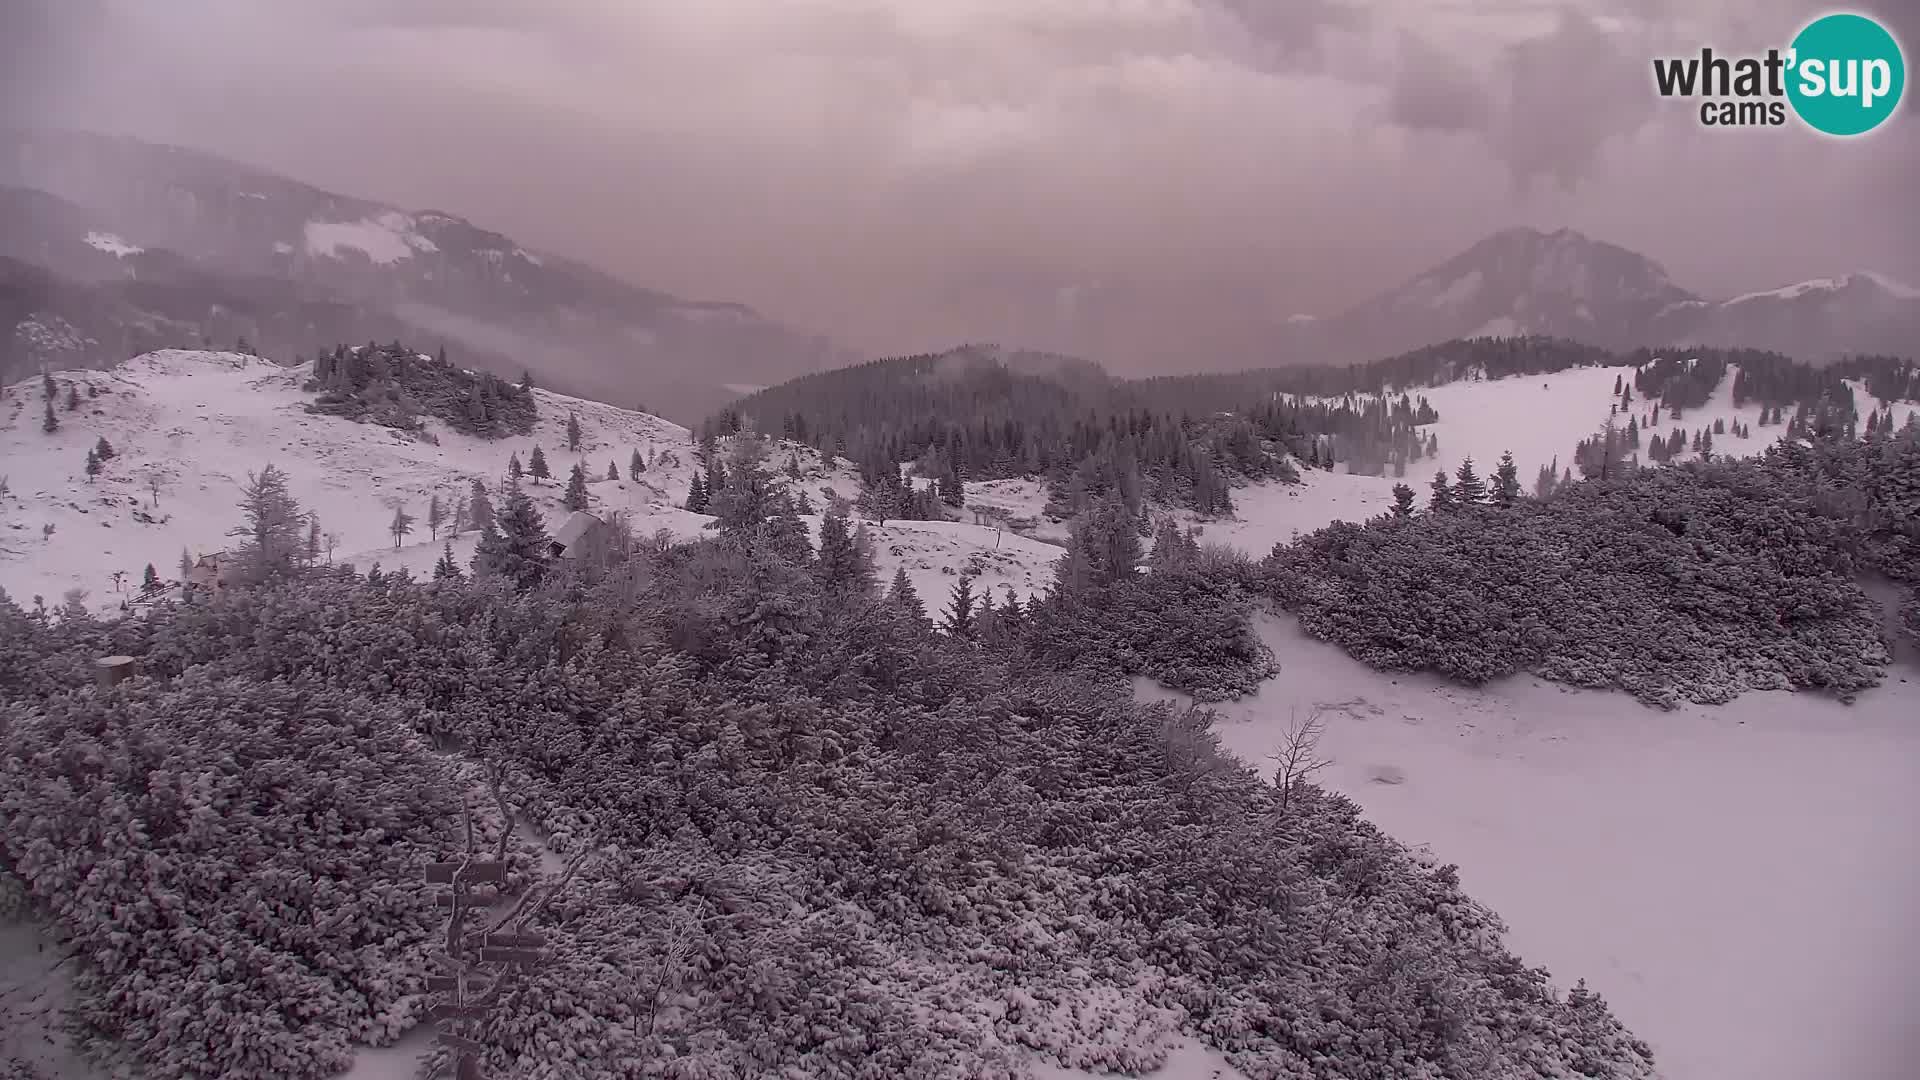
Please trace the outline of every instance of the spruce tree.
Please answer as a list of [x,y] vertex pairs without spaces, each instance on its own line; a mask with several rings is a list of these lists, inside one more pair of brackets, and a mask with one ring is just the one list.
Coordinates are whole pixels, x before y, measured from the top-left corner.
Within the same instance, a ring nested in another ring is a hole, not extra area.
[[542,448],[537,445],[533,449],[528,468],[530,474],[536,482],[541,482],[551,477],[551,473]]
[[1430,486],[1429,509],[1433,511],[1444,511],[1452,509],[1456,502],[1445,470],[1438,470]]
[[924,624],[928,618],[925,608],[907,576],[904,566],[897,568],[886,601],[897,610]]
[[1474,470],[1472,458],[1469,456],[1463,459],[1455,474],[1454,497],[1460,505],[1478,505],[1484,503],[1487,497],[1487,487]]
[[457,582],[463,581],[465,576],[463,571],[454,559],[450,540],[444,543],[442,556],[434,567],[433,578],[437,581],[451,580]]
[[975,607],[976,601],[971,589],[972,575],[962,574],[950,594],[949,603],[943,614],[941,629],[951,636],[958,638],[973,638],[975,631]]
[[579,452],[582,433],[577,417],[573,412],[569,412],[566,427],[566,433],[567,445],[569,452]]
[[43,371],[43,391],[45,399],[50,405],[57,395],[58,385],[50,372]]
[[483,531],[495,527],[495,513],[490,499],[487,494],[485,487],[479,479],[473,479],[472,490],[468,503],[467,519],[470,528]]
[[431,494],[427,515],[427,522],[430,528],[430,539],[439,539],[439,531],[442,525],[446,523],[446,508],[439,495],[437,492]]
[[582,511],[588,509],[588,494],[584,467],[577,463],[571,470],[567,488],[563,500],[563,504],[569,511]]
[[1521,485],[1519,480],[1517,467],[1511,451],[1505,451],[1500,458],[1492,491],[1492,499],[1495,505],[1502,507],[1511,507],[1517,502],[1521,494]]
[[97,455],[103,462],[112,459],[116,452],[106,438],[102,436],[98,440],[95,446],[95,451]]
[[85,461],[85,473],[90,481],[102,471],[103,465],[96,451],[90,447],[87,453]]
[[510,488],[505,507],[497,516],[496,528],[482,532],[473,563],[475,576],[497,576],[509,582],[516,590],[524,591],[538,584],[544,576],[550,556],[551,541],[540,516],[525,492],[516,485]]
[[42,427],[44,432],[51,433],[55,432],[59,429],[60,423],[54,409],[52,399],[48,398],[45,403],[45,412]]
[[639,481],[646,468],[645,463],[639,449],[635,448],[631,453],[629,467],[629,475],[632,480]]
[[693,513],[706,514],[708,505],[708,496],[703,478],[697,469],[693,475],[691,480],[688,494],[684,504],[686,510]]
[[149,594],[158,591],[161,587],[161,583],[154,565],[150,561],[145,567],[142,582],[142,591]]
[[524,474],[522,465],[516,453],[510,455],[508,466],[508,476],[510,481],[516,483],[521,480]]
[[76,384],[68,383],[67,388],[66,411],[77,411],[80,406],[80,401]]
[[605,479],[611,481],[618,481],[620,477],[616,464],[610,458],[609,467]]
[[1415,492],[1407,485],[1403,483],[1396,483],[1392,490],[1394,499],[1392,513],[1401,517],[1408,517],[1414,513],[1415,505]]

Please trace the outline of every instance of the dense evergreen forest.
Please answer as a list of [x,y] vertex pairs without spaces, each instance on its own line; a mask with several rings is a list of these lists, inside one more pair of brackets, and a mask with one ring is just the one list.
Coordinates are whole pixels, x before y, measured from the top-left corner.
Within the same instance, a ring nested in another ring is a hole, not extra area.
[[[1048,481],[1054,515],[1069,516],[1115,490],[1134,508],[1143,497],[1207,514],[1231,514],[1233,485],[1250,480],[1291,478],[1287,455],[1308,468],[1342,464],[1355,473],[1404,476],[1439,449],[1433,435],[1420,430],[1439,416],[1417,390],[1465,379],[1538,375],[1591,366],[1633,366],[1633,378],[1620,388],[1619,431],[1581,444],[1551,482],[1607,473],[1641,446],[1655,463],[1711,443],[1712,431],[1657,431],[1705,404],[1732,369],[1736,404],[1759,401],[1767,410],[1760,423],[1783,425],[1787,433],[1855,431],[1862,420],[1846,379],[1864,379],[1873,394],[1895,400],[1920,400],[1920,377],[1911,361],[1865,356],[1823,369],[1778,354],[1746,349],[1686,348],[1617,352],[1552,338],[1486,338],[1448,342],[1369,363],[1118,381],[1083,363],[1060,375],[983,347],[887,360],[805,377],[751,395],[708,421],[707,431],[729,435],[746,427],[806,443],[857,462],[869,491],[867,508],[894,517],[934,517],[962,504],[962,481],[1038,475]],[[937,481],[937,498],[915,498],[899,474],[900,461]]]
[[319,395],[309,410],[374,423],[417,434],[423,430],[422,416],[434,416],[462,433],[489,439],[530,432],[538,413],[529,380],[515,386],[488,372],[470,372],[450,364],[444,348],[431,358],[395,343],[389,345],[341,346],[315,357],[313,375],[304,389]]
[[[97,1054],[131,1056],[155,1075],[316,1080],[346,1066],[356,1042],[384,1043],[423,1018],[440,917],[418,867],[459,849],[461,805],[477,807],[481,843],[509,851],[502,903],[529,884],[537,854],[493,812],[492,784],[564,856],[588,855],[578,880],[538,918],[556,960],[508,991],[485,1033],[489,1075],[923,1077],[1012,1080],[1033,1050],[1084,1068],[1133,1071],[1158,1065],[1173,1032],[1191,1032],[1260,1080],[1537,1076],[1639,1079],[1654,1075],[1649,1053],[1583,985],[1562,993],[1501,946],[1498,919],[1463,895],[1455,869],[1419,859],[1360,819],[1353,804],[1289,775],[1267,780],[1218,750],[1207,713],[1133,703],[1123,676],[1143,672],[1214,698],[1245,690],[1271,669],[1245,623],[1263,571],[1163,525],[1145,576],[1135,519],[1115,493],[1077,520],[1055,589],[1024,604],[975,595],[963,576],[947,598],[917,598],[903,575],[882,589],[863,536],[840,512],[828,513],[816,551],[779,476],[736,456],[726,465],[713,537],[689,544],[622,535],[584,559],[550,559],[540,516],[512,485],[470,568],[445,557],[432,578],[314,565],[297,544],[300,509],[262,472],[243,507],[242,574],[224,594],[115,621],[0,603],[0,892],[49,926],[76,958],[75,1032]],[[93,658],[136,656],[140,674],[109,689],[92,685]]]

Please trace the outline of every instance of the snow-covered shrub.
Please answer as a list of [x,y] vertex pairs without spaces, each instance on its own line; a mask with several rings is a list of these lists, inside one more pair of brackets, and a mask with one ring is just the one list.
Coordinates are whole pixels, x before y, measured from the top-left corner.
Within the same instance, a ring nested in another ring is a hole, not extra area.
[[422,944],[438,927],[437,913],[417,883],[418,866],[448,842],[439,768],[398,717],[334,691],[191,673],[167,687],[140,680],[111,694],[67,692],[0,707],[0,857],[84,957],[74,1021],[84,1035],[131,1048],[154,1077],[298,1078],[328,1076],[350,1062],[350,1041],[376,1017],[421,992]]
[[1845,696],[1877,684],[1888,655],[1878,637],[1873,606],[1852,578],[1868,540],[1851,510],[1823,497],[1828,490],[1796,473],[1767,464],[1733,463],[1639,471],[1621,480],[1573,485],[1547,501],[1526,500],[1509,509],[1472,508],[1356,524],[1340,522],[1275,551],[1267,563],[1274,597],[1300,615],[1303,627],[1378,668],[1433,670],[1465,682],[1480,682],[1524,670],[1571,685],[1622,688],[1651,703],[1723,702],[1751,688],[1819,688]]
[[[145,676],[108,693],[54,686],[4,698],[0,852],[92,956],[80,1013],[96,1031],[135,1040],[163,1075],[313,1076],[342,1064],[350,1044],[406,1021],[430,950],[428,894],[413,878],[448,826],[434,815],[460,770],[435,762],[400,720],[502,764],[526,817],[564,849],[612,848],[541,916],[557,961],[509,993],[486,1033],[493,1075],[1013,1079],[1034,1050],[1090,1069],[1139,1070],[1159,1064],[1176,1030],[1200,1035],[1259,1080],[1524,1075],[1652,1076],[1649,1053],[1589,1002],[1573,1007],[1501,946],[1499,922],[1463,895],[1451,870],[1417,861],[1333,796],[1302,788],[1282,818],[1271,786],[1219,750],[1203,715],[1135,704],[1115,682],[1063,673],[1029,651],[944,638],[889,603],[854,592],[824,604],[814,573],[723,537],[650,553],[643,565],[563,570],[522,594],[484,584],[381,582],[330,572],[157,611],[114,630]],[[1124,601],[1164,612],[1136,639],[1096,648],[1173,663],[1199,638],[1245,630],[1231,585],[1170,574]],[[0,645],[82,673],[88,633],[0,611]],[[1230,671],[1230,664],[1194,652],[1196,671]]]

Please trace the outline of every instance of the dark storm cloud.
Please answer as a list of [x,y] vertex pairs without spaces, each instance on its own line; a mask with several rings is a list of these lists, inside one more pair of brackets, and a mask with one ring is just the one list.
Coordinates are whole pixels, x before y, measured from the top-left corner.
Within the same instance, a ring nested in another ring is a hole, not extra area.
[[[1723,37],[1739,12],[1762,40],[1783,37],[1799,16],[1773,0],[1584,0],[1569,7],[1521,0],[634,0],[333,0],[319,5],[232,0],[66,0],[21,6],[0,0],[9,107],[16,118],[118,131],[211,149],[352,194],[463,213],[527,243],[580,256],[650,287],[742,300],[880,351],[1024,331],[1111,295],[1124,314],[1200,337],[1243,310],[1330,312],[1510,224],[1572,225],[1658,256],[1697,289],[1739,292],[1862,263],[1920,278],[1920,253],[1894,239],[1918,121],[1858,146],[1811,145],[1794,132],[1715,137],[1650,93],[1649,56]],[[1181,364],[1181,350],[1155,346],[1154,361]],[[1144,335],[1116,331],[1119,352]]]
[[1387,117],[1390,122],[1409,129],[1449,132],[1485,131],[1494,113],[1493,99],[1480,74],[1453,55],[1408,32],[1402,32],[1399,56],[1387,102]]
[[1649,93],[1649,60],[1644,51],[1635,50],[1582,13],[1566,9],[1553,32],[1512,45],[1503,65],[1507,73],[1505,113],[1494,139],[1518,182],[1543,177],[1570,189],[1593,170],[1607,141],[1634,134],[1653,117],[1653,99]]

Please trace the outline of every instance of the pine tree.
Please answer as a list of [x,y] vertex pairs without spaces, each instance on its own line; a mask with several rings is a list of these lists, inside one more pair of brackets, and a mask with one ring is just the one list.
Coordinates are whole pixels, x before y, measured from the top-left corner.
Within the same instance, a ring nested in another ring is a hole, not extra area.
[[161,583],[154,565],[150,561],[145,567],[142,582],[142,592],[149,594],[158,591],[161,587]]
[[237,555],[243,560],[246,576],[256,582],[291,573],[302,545],[304,515],[288,491],[285,474],[270,463],[257,474],[250,474],[240,505],[244,522],[228,533],[243,539]]
[[404,537],[411,534],[415,518],[407,512],[404,506],[397,506],[393,517],[390,522],[389,529],[394,541],[394,546],[396,550],[401,547]]
[[688,512],[703,514],[707,512],[709,498],[704,481],[700,473],[696,470],[693,474],[684,507]]
[[1492,491],[1492,498],[1495,505],[1502,507],[1512,507],[1518,500],[1521,493],[1521,485],[1518,479],[1518,470],[1511,451],[1505,451],[1500,458]]
[[785,473],[790,481],[797,481],[803,478],[796,452],[790,452],[785,468]]
[[716,459],[711,464],[707,471],[707,490],[710,502],[718,497],[726,489],[728,482],[728,472],[723,463]]
[[1618,396],[1623,393],[1623,381],[1622,376],[1617,374],[1615,382],[1613,385],[1613,395]]
[[610,458],[609,467],[605,479],[611,481],[618,481],[620,477],[616,464]]
[[95,451],[97,455],[103,462],[112,459],[116,452],[106,438],[102,436],[98,440],[95,446]]
[[1487,497],[1487,486],[1478,476],[1473,468],[1473,459],[1469,456],[1463,459],[1455,474],[1454,497],[1460,505],[1479,505],[1485,502]]
[[927,620],[927,614],[923,604],[907,576],[904,566],[897,569],[887,596],[887,602],[896,609],[922,623]]
[[498,514],[495,528],[483,532],[472,564],[475,576],[498,576],[510,582],[516,590],[524,591],[538,584],[544,576],[550,556],[551,541],[540,516],[526,493],[515,485],[509,488],[505,509]]
[[577,463],[571,470],[567,488],[563,500],[563,504],[569,511],[583,511],[587,509],[589,500],[584,467]]
[[443,550],[443,554],[434,567],[433,577],[436,581],[451,580],[457,582],[464,581],[465,574],[454,559],[450,540],[445,543]]
[[439,540],[439,531],[442,525],[446,523],[446,508],[439,495],[437,492],[431,494],[427,515],[427,522],[430,528],[430,539]]
[[638,448],[636,448],[631,452],[629,467],[629,475],[632,480],[638,481],[646,470],[645,462]]
[[569,452],[579,452],[582,434],[577,417],[573,412],[569,412],[566,427],[566,433],[567,445]]
[[1541,466],[1537,474],[1533,490],[1535,497],[1544,499],[1551,495],[1557,484],[1559,468],[1556,457],[1551,464]]
[[944,612],[941,629],[951,636],[959,638],[973,638],[975,631],[975,598],[972,592],[972,576],[967,574],[962,574],[951,592],[948,606]]
[[59,429],[60,423],[54,409],[52,399],[48,398],[45,403],[45,412],[42,427],[44,432],[51,433],[55,432]]
[[1392,513],[1401,517],[1407,517],[1413,515],[1415,508],[1415,491],[1404,483],[1396,483],[1392,489],[1394,500]]
[[1433,511],[1444,511],[1452,509],[1455,504],[1454,495],[1444,469],[1436,472],[1430,487],[1429,509]]
[[524,474],[522,465],[516,453],[510,455],[508,466],[508,476],[510,481],[516,483],[521,480]]
[[467,519],[470,528],[483,531],[495,527],[495,513],[490,499],[487,494],[485,487],[479,479],[473,479],[472,490],[468,503]]
[[542,448],[537,445],[533,449],[528,468],[530,474],[537,483],[550,478],[551,473]]

